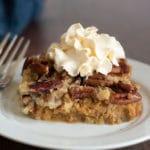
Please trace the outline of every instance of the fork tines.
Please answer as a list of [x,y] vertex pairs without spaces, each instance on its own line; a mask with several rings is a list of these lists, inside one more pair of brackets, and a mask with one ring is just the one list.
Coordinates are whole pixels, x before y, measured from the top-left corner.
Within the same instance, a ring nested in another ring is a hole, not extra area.
[[[10,33],[8,33],[4,38],[0,44],[0,75],[3,80],[7,77],[10,80],[13,76],[18,65],[23,58],[29,46],[30,42],[30,40],[28,40],[23,44],[24,39],[23,37],[19,38],[18,37],[17,35],[13,37],[13,38],[10,43],[8,42],[10,37]],[[16,61],[13,62],[14,59],[17,54],[17,58]],[[1,80],[0,78],[0,82],[2,82],[2,79]],[[19,53],[19,49],[21,50]],[[13,64],[13,68],[12,66]]]

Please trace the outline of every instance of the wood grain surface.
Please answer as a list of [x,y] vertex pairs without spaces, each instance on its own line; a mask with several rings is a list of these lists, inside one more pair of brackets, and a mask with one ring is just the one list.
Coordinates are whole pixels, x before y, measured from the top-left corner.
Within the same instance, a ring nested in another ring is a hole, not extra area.
[[[27,52],[27,56],[39,53],[47,49],[51,42],[58,41],[60,36],[71,24],[79,22],[86,26],[94,25],[99,28],[99,33],[101,32],[108,33],[116,37],[122,44],[125,49],[127,57],[133,58],[146,63],[150,64],[150,0],[88,0],[44,0],[44,6],[43,11],[40,17],[29,25],[22,34],[24,37],[31,39],[31,45],[29,51]],[[12,149],[17,150],[38,150],[38,148],[33,147],[22,144],[0,137],[0,150],[8,150]],[[128,147],[119,149],[120,150],[150,150],[150,140],[142,143]]]

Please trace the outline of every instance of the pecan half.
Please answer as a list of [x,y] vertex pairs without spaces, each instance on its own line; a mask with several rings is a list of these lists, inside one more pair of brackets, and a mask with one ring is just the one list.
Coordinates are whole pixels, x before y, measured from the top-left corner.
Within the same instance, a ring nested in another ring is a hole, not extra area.
[[86,81],[86,85],[93,86],[108,86],[108,87],[113,84],[113,81],[107,80],[100,80],[94,79],[90,79]]
[[121,92],[127,93],[131,92],[133,89],[132,85],[123,83],[121,82],[117,82],[119,83],[116,83],[110,86],[111,89],[116,92],[123,93]]
[[115,83],[109,87],[114,91],[118,93],[123,93],[121,92],[128,93],[137,93],[137,86],[136,88],[137,85],[133,83],[130,84],[121,82],[120,80],[118,83]]
[[30,87],[31,92],[42,92],[47,91],[58,88],[58,87],[62,86],[62,81],[60,80],[50,80],[48,81],[38,81],[40,82],[37,81],[29,84],[29,89]]
[[94,73],[91,77],[90,75],[88,79],[84,81],[85,85],[94,86],[109,86],[113,84],[113,81],[109,80],[107,80],[105,75],[103,75],[100,73]]
[[108,74],[127,74],[131,72],[131,68],[130,67],[127,63],[125,59],[120,59],[119,62],[119,66],[113,66],[113,67],[110,73]]
[[124,64],[120,64],[121,68],[121,73],[124,74],[124,73],[127,74],[131,72],[131,69],[129,65]]
[[124,105],[136,102],[140,100],[141,100],[141,95],[138,93],[131,94],[127,93],[114,93],[116,94],[112,94],[111,99],[111,103],[114,104]]
[[93,75],[89,76],[88,80],[89,79],[105,79],[105,75],[104,75],[100,73],[93,73]]
[[36,62],[29,65],[29,66],[32,71],[36,73],[41,75],[44,74],[48,74],[49,72],[49,68],[48,64],[45,63],[45,64],[41,62]]
[[75,87],[72,87],[70,90],[71,97],[74,99],[80,99],[90,97],[94,94],[94,88],[89,86],[79,86]]
[[129,84],[124,84],[126,83],[119,82],[118,85],[122,90],[128,93],[128,92],[132,91],[133,87]]
[[119,66],[113,66],[111,72],[111,73],[116,74],[121,73],[121,67]]
[[47,61],[45,58],[45,56],[46,55],[42,54],[38,57],[34,56],[28,57],[26,59],[23,66],[22,73],[25,69],[30,68],[31,70],[31,71],[40,75],[47,74],[49,73],[52,67],[52,63],[51,61]]
[[85,84],[91,86],[109,86],[113,84],[113,81],[109,80],[107,80],[105,76],[99,73],[95,74],[97,73],[94,74],[87,79],[86,81],[85,79]]

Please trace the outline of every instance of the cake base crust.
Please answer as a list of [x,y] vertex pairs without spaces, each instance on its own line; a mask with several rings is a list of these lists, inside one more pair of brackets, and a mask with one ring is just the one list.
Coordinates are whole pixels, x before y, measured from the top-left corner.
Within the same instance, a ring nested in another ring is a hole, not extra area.
[[102,102],[95,102],[91,101],[91,99],[86,98],[81,101],[75,101],[73,102],[68,94],[66,94],[63,99],[63,103],[61,106],[54,109],[50,109],[47,107],[43,107],[36,105],[35,104],[28,115],[32,118],[36,119],[37,120],[58,121],[63,121],[71,123],[76,122],[82,122],[96,124],[118,124],[124,122],[129,121],[142,114],[142,105],[141,101],[140,101],[133,103],[124,105],[120,105]]

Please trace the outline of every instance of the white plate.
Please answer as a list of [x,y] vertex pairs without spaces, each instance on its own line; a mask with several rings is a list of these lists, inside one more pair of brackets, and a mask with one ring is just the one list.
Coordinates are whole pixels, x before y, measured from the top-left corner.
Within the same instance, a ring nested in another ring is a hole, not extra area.
[[19,67],[12,83],[9,87],[0,93],[0,133],[1,135],[14,140],[31,145],[47,148],[72,149],[109,149],[127,146],[141,142],[150,139],[150,78],[150,66],[134,60],[129,59],[129,63],[133,66],[133,79],[138,82],[141,86],[141,92],[143,99],[144,110],[141,116],[128,123],[124,123],[119,125],[97,125],[77,123],[73,124],[55,122],[37,121],[29,118],[21,113],[20,108],[18,102],[18,96],[16,91],[20,80],[20,75],[22,64]]

